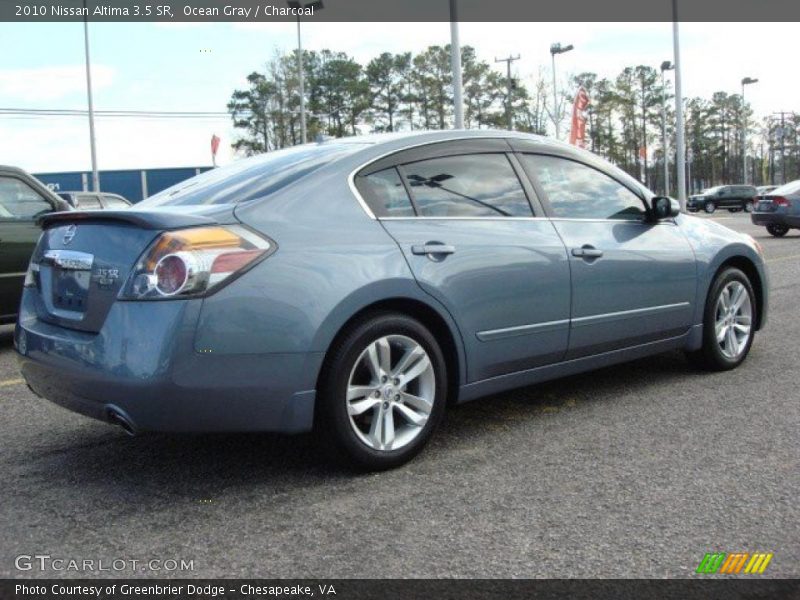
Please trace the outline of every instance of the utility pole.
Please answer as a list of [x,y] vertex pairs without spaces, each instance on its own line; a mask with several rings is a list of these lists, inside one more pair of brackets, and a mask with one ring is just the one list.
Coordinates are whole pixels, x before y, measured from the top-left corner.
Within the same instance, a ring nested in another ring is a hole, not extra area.
[[457,8],[457,0],[450,0],[451,49],[451,65],[454,99],[454,111],[455,129],[464,129],[463,93],[462,71]]
[[667,134],[666,109],[666,98],[665,71],[675,69],[671,61],[663,61],[660,66],[662,82],[662,143],[664,163],[664,195],[668,197],[670,192],[669,169],[669,152]]
[[676,164],[678,193],[681,210],[685,212],[687,199],[686,184],[686,154],[684,128],[683,104],[681,82],[681,75],[679,37],[679,29],[677,5],[677,0],[672,0],[673,14],[673,36],[675,75],[676,133]]
[[[99,175],[96,154],[96,143],[94,119],[94,113],[91,74],[89,45],[88,24],[88,17],[84,17],[84,24],[85,60],[87,87],[88,109],[90,141],[90,147],[93,183],[93,192],[100,192]],[[86,10],[86,0],[84,0],[83,6]]]
[[[298,45],[297,52],[297,63],[299,83],[301,134],[301,140],[304,145],[307,141],[306,108],[305,103],[304,78],[303,53],[301,38],[301,26],[299,13],[297,16],[297,41]],[[287,0],[286,4],[290,8],[298,10],[306,8],[312,8],[312,10],[322,10],[324,7],[322,0],[318,0],[304,4],[296,0]]]
[[506,108],[507,126],[509,130],[513,130],[513,122],[511,101],[512,97],[511,63],[521,58],[519,54],[515,56],[510,55],[506,58],[500,59],[495,58],[495,63],[502,62],[506,62],[507,66],[507,93]]

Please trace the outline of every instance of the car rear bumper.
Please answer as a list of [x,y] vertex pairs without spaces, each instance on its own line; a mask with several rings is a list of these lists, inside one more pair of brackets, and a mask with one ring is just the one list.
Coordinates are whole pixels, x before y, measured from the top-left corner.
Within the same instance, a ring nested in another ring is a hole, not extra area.
[[751,215],[751,220],[754,225],[764,226],[774,224],[783,225],[794,228],[800,228],[800,217],[796,216],[792,216],[781,213],[753,212]]
[[24,297],[15,335],[15,343],[23,377],[35,393],[70,410],[98,419],[111,420],[113,414],[123,416],[135,431],[195,432],[254,431],[302,432],[312,428],[315,379],[322,360],[322,353],[246,354],[195,353],[193,343],[200,301],[142,302],[117,302],[112,308],[101,331],[95,334],[70,330],[41,321],[27,311]]

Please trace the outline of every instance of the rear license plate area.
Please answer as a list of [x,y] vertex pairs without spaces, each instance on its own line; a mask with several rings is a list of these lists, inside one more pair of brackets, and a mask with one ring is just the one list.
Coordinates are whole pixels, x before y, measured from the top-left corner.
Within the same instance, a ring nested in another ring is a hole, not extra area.
[[89,286],[91,275],[91,271],[75,270],[65,270],[57,267],[53,269],[53,289],[52,298],[54,307],[71,312],[85,312],[88,304]]

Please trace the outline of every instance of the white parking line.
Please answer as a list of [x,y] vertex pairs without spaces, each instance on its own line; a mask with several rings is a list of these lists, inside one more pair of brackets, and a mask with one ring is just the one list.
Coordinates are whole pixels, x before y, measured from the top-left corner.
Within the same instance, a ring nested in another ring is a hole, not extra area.
[[20,378],[16,379],[12,379],[0,381],[0,387],[19,385],[24,384],[24,379]]

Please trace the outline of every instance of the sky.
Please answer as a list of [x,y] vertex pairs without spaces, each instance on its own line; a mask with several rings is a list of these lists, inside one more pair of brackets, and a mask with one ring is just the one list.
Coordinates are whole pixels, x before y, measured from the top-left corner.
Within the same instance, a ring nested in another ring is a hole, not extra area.
[[[296,29],[294,23],[92,23],[89,28],[95,110],[204,111],[224,112],[233,90],[246,87],[245,76],[263,66],[276,52],[285,53],[296,48]],[[644,64],[657,68],[665,60],[672,60],[672,23],[461,23],[461,44],[475,47],[479,57],[493,64],[494,59],[519,54],[522,58],[512,64],[514,75],[531,82],[541,68],[550,77],[550,43],[574,44],[575,50],[557,57],[559,80],[586,70],[614,78],[624,67]],[[746,76],[760,79],[745,92],[758,117],[780,110],[800,111],[800,79],[786,76],[786,60],[796,55],[796,23],[684,23],[680,25],[684,96],[710,97],[714,91],[740,92],[740,80]],[[0,67],[0,108],[87,109],[83,23],[0,23],[3,57]],[[216,162],[223,165],[236,158],[229,147],[238,135],[227,117],[203,120],[108,119],[95,119],[99,170],[209,165],[212,133],[223,139]],[[88,119],[81,117],[35,118],[0,115],[0,164],[19,166],[34,173],[86,170],[91,169]],[[382,52],[420,51],[430,45],[450,43],[450,23],[303,23],[303,48],[344,51],[364,64]],[[504,72],[505,63],[492,65]]]

